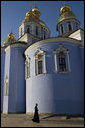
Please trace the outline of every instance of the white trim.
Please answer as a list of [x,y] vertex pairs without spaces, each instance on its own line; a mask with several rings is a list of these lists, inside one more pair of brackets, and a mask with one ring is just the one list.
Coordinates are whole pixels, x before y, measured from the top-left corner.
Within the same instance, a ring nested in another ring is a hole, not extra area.
[[72,21],[71,23],[72,31],[74,30]]
[[9,46],[5,48],[5,52],[10,49],[10,44]]
[[70,56],[69,52],[67,52],[68,60],[68,72],[71,72],[70,63]]
[[[70,66],[70,62],[69,53],[68,49],[64,48],[62,44],[61,45],[60,43],[59,48],[57,48],[54,52],[53,50],[55,62],[55,71],[58,73],[66,73],[71,72]],[[60,52],[62,51],[67,55],[66,60],[67,58],[66,65],[68,66],[66,71],[61,72],[61,71],[58,70],[59,63],[58,65],[59,62],[56,60],[58,60],[57,56],[59,53]]]
[[58,68],[57,61],[57,56],[55,52],[54,56],[55,62],[55,68],[56,72],[58,72]]
[[53,46],[54,43],[59,44],[59,41],[65,43],[63,42],[70,44],[68,43],[74,44],[81,45],[81,42],[72,38],[67,38],[60,37],[56,38],[51,38],[40,41],[39,41],[35,43],[30,46],[27,46],[29,47],[25,50],[24,54],[26,55],[28,52],[28,51],[37,46],[41,44],[46,44],[47,42],[50,46],[51,43]]
[[27,55],[26,57],[25,66],[25,80],[29,78],[30,76],[30,59]]
[[43,70],[42,68],[42,74],[47,73],[46,66],[46,55],[45,51],[41,50],[41,48],[38,48],[38,49],[34,55],[35,59],[35,75],[39,75],[38,72],[38,55],[42,55],[42,56],[43,68],[42,66]]
[[45,53],[43,57],[44,57],[43,63],[44,65],[43,64],[44,70],[44,71],[42,72],[47,73],[46,62],[46,55]]

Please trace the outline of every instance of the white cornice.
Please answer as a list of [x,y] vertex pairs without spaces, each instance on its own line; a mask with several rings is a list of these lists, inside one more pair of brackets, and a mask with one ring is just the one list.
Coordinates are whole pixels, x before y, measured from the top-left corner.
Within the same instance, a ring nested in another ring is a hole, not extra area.
[[9,46],[5,48],[5,52],[10,49],[10,44]]
[[26,49],[27,45],[25,44],[16,44],[18,43],[10,45],[5,48],[5,52],[11,48],[16,47],[25,47]]
[[33,44],[26,49],[24,53],[26,55],[28,51],[34,47],[35,47],[41,44],[49,43],[50,44],[62,42],[63,44],[63,42],[67,42],[78,45],[81,45],[81,42],[77,40],[70,38],[57,37],[53,37],[53,38],[46,39],[41,41],[39,41]]

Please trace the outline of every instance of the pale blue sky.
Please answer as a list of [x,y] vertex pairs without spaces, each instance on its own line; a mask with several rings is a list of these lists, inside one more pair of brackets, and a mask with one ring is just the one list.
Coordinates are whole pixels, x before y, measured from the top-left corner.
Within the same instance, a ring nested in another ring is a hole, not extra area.
[[[6,39],[11,30],[11,25],[13,28],[13,33],[15,34],[15,38],[18,39],[19,35],[19,26],[24,18],[26,14],[29,10],[30,1],[5,1],[1,1],[1,44],[3,44],[3,43]],[[36,1],[36,4],[40,11],[41,15],[40,19],[44,21],[49,28],[51,32],[51,37],[54,37],[58,35],[57,31],[56,30],[56,25],[60,14],[60,10],[63,4],[62,1]],[[84,29],[84,2],[82,1],[68,1],[65,3],[71,7],[71,9],[76,16],[77,18],[80,22],[81,23],[80,28]],[[33,1],[31,1],[32,3],[32,7],[34,2],[33,3]]]

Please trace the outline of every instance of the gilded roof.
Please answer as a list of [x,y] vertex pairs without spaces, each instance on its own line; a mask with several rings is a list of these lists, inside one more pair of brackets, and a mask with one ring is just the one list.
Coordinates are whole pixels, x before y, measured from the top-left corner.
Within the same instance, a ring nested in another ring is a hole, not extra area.
[[66,5],[65,5],[61,8],[61,12],[58,22],[59,23],[65,20],[74,19],[78,21],[76,17],[73,12],[72,12],[70,7]]
[[14,34],[12,33],[10,33],[5,41],[3,45],[5,45],[10,44],[15,42],[17,40],[14,38]]
[[32,10],[32,11],[27,12],[25,17],[23,21],[22,22],[22,23],[29,22],[35,22],[48,29],[49,30],[46,26],[46,24],[41,20],[40,19],[40,13],[38,8],[36,7],[35,6]]

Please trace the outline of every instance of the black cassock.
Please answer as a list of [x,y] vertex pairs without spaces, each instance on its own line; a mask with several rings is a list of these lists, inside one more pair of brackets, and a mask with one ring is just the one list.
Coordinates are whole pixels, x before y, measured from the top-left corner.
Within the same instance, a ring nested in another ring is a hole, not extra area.
[[36,105],[35,107],[35,111],[34,116],[32,120],[34,122],[38,122],[39,123],[40,122],[38,113],[38,109]]

